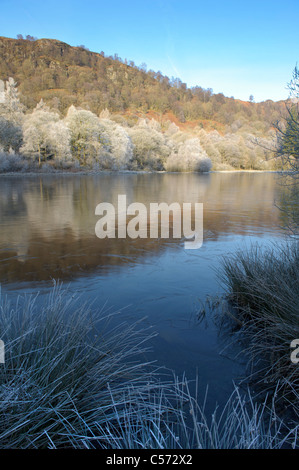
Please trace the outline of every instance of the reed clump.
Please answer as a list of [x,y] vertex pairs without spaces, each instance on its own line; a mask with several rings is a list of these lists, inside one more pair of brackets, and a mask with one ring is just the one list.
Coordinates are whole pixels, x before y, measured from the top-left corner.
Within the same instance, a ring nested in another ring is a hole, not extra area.
[[200,404],[196,394],[191,395],[188,380],[164,375],[144,358],[153,333],[137,325],[117,324],[118,318],[104,312],[97,312],[56,285],[42,302],[39,296],[26,296],[11,304],[6,297],[0,297],[0,335],[5,344],[5,363],[0,365],[0,449],[51,448],[81,448],[176,449],[199,448],[266,448],[297,447],[298,424],[287,425],[276,415],[274,398],[270,403],[256,404],[249,394],[245,394],[236,387],[224,408],[209,415],[205,407],[205,402]]
[[253,374],[257,380],[261,380],[265,387],[275,388],[279,380],[281,387],[281,396],[285,399],[292,400],[293,405],[298,407],[298,403],[292,399],[294,390],[298,390],[299,380],[299,367],[291,361],[290,356],[291,351],[290,347],[292,340],[299,338],[299,242],[295,240],[285,243],[275,244],[263,249],[256,245],[245,251],[239,251],[235,255],[225,257],[219,275],[228,293],[229,302],[235,308],[232,317],[236,320],[247,345],[247,352],[251,353],[253,368]]

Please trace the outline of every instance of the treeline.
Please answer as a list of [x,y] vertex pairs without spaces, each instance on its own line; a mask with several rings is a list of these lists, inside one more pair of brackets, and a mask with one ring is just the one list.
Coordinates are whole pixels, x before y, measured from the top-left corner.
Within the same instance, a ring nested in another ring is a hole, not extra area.
[[215,131],[208,133],[198,125],[192,132],[184,132],[173,122],[167,121],[162,124],[153,119],[126,120],[110,113],[107,109],[101,112],[99,116],[88,110],[71,105],[64,116],[41,100],[31,112],[21,102],[16,82],[11,78],[3,84],[3,90],[0,95],[0,147],[1,153],[0,171],[46,166],[57,168],[75,168],[86,167],[96,169],[109,169],[187,171],[208,171],[212,168],[221,170],[232,169],[273,169],[273,162],[269,157],[268,149],[273,143],[275,136],[273,130],[257,146],[255,136],[242,128],[237,129],[233,134],[230,127],[224,136]]
[[65,115],[71,105],[89,110],[98,115],[106,108],[112,112],[125,113],[131,110],[146,113],[152,110],[162,115],[168,112],[172,112],[181,123],[197,120],[205,129],[206,121],[212,121],[211,126],[219,130],[224,126],[231,126],[236,122],[240,125],[254,126],[262,133],[266,133],[273,122],[279,118],[284,109],[283,102],[275,103],[270,100],[262,103],[246,102],[225,97],[222,93],[214,94],[212,89],[197,87],[190,88],[178,78],[165,76],[159,71],[147,70],[146,64],[137,65],[132,61],[120,58],[117,54],[107,57],[104,52],[96,53],[90,51],[84,46],[72,47],[60,41],[45,39],[11,39],[1,37],[0,42],[0,79],[6,80],[10,77],[14,77],[22,94],[22,102],[29,109],[33,109],[42,98],[52,108]]
[[44,164],[49,164],[58,168],[72,168],[87,167],[97,169],[142,169],[161,170],[168,169],[198,171],[209,171],[212,165],[198,138],[191,138],[177,130],[176,134],[182,134],[179,139],[171,138],[166,132],[164,133],[156,121],[139,120],[133,127],[125,127],[110,119],[110,114],[107,109],[98,116],[90,111],[70,106],[65,117],[59,115],[57,111],[51,109],[41,100],[32,112],[25,113],[25,108],[20,102],[18,90],[15,81],[11,78],[5,83],[0,106],[0,144],[2,148],[2,154],[1,167],[2,171],[13,169],[28,167],[36,164],[40,167]]

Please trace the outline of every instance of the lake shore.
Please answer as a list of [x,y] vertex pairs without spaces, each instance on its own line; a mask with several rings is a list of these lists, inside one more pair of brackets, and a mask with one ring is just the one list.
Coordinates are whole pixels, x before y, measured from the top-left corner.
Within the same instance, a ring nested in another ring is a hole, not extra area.
[[218,170],[207,172],[180,172],[160,171],[132,170],[88,170],[84,169],[80,170],[56,170],[46,171],[35,169],[37,170],[24,171],[4,172],[0,172],[0,177],[5,176],[55,176],[68,175],[72,176],[79,175],[90,175],[113,174],[176,174],[191,173],[203,175],[218,173],[275,173],[280,174],[287,173],[286,171],[272,170]]

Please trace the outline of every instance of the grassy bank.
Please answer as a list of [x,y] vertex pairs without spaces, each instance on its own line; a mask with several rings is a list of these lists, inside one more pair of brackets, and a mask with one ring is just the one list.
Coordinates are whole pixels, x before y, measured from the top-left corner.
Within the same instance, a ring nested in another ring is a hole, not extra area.
[[5,344],[5,363],[0,365],[0,448],[148,448],[176,449],[183,448],[278,448],[286,445],[296,447],[297,425],[287,427],[276,415],[274,399],[270,405],[254,403],[251,397],[235,389],[224,410],[216,410],[210,417],[206,412],[204,403],[200,404],[189,392],[189,382],[184,378],[180,380],[169,376],[161,382],[161,370],[157,370],[143,358],[153,334],[139,326],[121,324],[112,329],[110,316],[80,304],[78,297],[72,298],[57,285],[42,305],[38,297],[26,296],[12,305],[2,295],[0,305],[0,336]]
[[230,257],[224,259],[220,277],[228,292],[229,301],[235,309],[229,313],[232,323],[238,328],[240,333],[238,337],[242,337],[246,345],[247,353],[251,353],[252,377],[256,383],[262,384],[262,389],[276,390],[278,383],[280,388],[280,398],[298,410],[298,400],[294,396],[294,391],[299,389],[299,366],[291,361],[290,356],[291,350],[290,346],[293,339],[299,338],[299,243],[295,241],[284,244],[277,245],[264,249],[254,246],[248,251],[241,251]]

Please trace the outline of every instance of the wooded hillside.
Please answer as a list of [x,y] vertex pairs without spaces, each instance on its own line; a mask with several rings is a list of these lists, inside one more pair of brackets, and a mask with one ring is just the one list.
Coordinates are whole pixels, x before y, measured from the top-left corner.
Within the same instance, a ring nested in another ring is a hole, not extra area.
[[70,105],[79,106],[98,114],[104,109],[122,114],[136,111],[143,113],[153,112],[159,115],[169,113],[179,122],[196,121],[201,127],[223,131],[225,126],[232,126],[232,132],[245,125],[264,133],[268,131],[271,124],[279,118],[284,110],[284,102],[274,102],[270,100],[261,103],[247,102],[225,97],[222,93],[213,94],[212,90],[199,87],[188,88],[179,78],[170,78],[152,70],[146,71],[145,65],[138,67],[131,61],[123,60],[116,55],[107,58],[103,52],[99,53],[92,52],[83,47],[73,47],[60,41],[52,39],[26,40],[0,37],[0,79],[5,80],[12,76],[17,83],[23,102],[28,109],[33,109],[41,98],[51,107],[65,114]]

